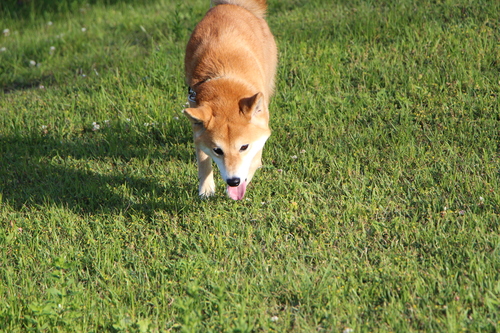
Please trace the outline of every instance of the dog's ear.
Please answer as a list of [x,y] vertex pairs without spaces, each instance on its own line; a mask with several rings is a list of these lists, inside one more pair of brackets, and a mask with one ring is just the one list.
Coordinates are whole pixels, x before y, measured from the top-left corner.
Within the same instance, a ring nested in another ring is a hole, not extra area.
[[187,108],[183,110],[184,115],[186,115],[189,120],[195,125],[202,125],[208,121],[210,116],[209,108],[205,106],[199,106],[201,107],[193,108]]
[[249,122],[255,125],[266,128],[268,126],[267,123],[269,119],[269,115],[265,105],[263,93],[259,92],[251,97],[241,99],[239,102],[240,111],[245,115]]
[[260,91],[254,95],[246,98],[242,98],[239,103],[240,105],[240,111],[247,117],[249,121],[258,125],[265,125],[267,122],[269,116],[267,111],[265,107],[264,96]]
[[250,97],[246,98],[242,98],[239,102],[240,111],[244,114],[248,116],[250,118],[252,118],[260,113],[262,114],[264,110],[264,100],[262,92],[258,92],[258,93]]

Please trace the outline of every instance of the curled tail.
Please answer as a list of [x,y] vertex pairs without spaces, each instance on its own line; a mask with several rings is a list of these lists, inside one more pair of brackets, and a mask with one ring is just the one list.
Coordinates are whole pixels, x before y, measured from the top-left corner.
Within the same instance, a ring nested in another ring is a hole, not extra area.
[[260,18],[265,18],[267,7],[267,0],[212,0],[212,4],[214,5],[224,4],[228,4],[237,5],[246,9],[252,13],[256,16]]

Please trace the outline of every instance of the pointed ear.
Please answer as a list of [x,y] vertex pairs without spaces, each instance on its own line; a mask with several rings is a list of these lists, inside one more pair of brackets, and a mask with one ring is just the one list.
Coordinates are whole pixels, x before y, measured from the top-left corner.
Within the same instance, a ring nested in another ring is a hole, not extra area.
[[205,106],[199,106],[201,107],[193,108],[187,108],[183,110],[183,112],[192,123],[196,125],[202,125],[209,120],[210,116],[209,108]]
[[252,117],[264,111],[264,100],[263,95],[260,91],[258,93],[252,96],[247,98],[243,98],[239,101],[239,105],[241,112],[250,117]]

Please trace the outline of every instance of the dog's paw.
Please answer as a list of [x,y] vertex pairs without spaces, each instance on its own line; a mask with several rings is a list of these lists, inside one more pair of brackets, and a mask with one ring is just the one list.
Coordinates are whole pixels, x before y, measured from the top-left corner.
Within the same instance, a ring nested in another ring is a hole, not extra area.
[[211,196],[215,194],[215,183],[213,182],[207,182],[204,184],[200,184],[199,189],[199,196],[202,198],[206,198]]

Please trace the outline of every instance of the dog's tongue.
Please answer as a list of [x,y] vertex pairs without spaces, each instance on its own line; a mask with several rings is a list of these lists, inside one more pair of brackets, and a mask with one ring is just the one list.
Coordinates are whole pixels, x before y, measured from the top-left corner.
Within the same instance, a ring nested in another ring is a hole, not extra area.
[[247,185],[246,181],[243,181],[239,186],[235,187],[227,186],[227,191],[230,198],[234,200],[240,200],[244,197],[246,189],[246,185]]

